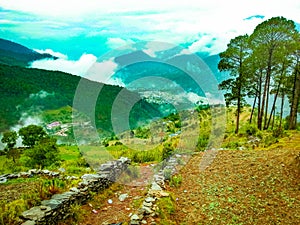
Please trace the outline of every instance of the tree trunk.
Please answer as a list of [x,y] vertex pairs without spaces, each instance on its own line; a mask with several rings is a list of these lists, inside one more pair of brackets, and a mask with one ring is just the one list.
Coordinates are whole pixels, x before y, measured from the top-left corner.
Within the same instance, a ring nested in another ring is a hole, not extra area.
[[265,108],[264,123],[264,130],[268,129],[267,128],[268,111],[269,102],[269,98],[270,84],[270,76],[268,76],[267,81],[267,85],[266,89],[267,87],[266,96]]
[[281,130],[282,126],[282,121],[283,115],[284,101],[285,95],[283,91],[282,96],[281,104],[280,113],[280,120],[279,127]]
[[258,93],[257,95],[258,92],[256,92],[256,93],[252,107],[251,112],[250,118],[249,121],[250,125],[252,122],[254,112],[257,99],[258,95],[257,97]]
[[239,89],[239,94],[237,104],[237,110],[236,125],[235,134],[238,134],[239,130],[239,122],[240,118],[241,106],[241,102],[240,91],[240,87]]
[[261,100],[262,84],[262,70],[260,73],[259,79],[258,83],[259,81],[258,88],[258,97],[257,112],[257,128],[261,130],[261,125],[262,121],[261,114]]
[[266,124],[265,129],[268,129],[273,115],[275,118],[275,110],[277,98],[279,93],[283,78],[283,77],[285,70],[285,62],[283,62],[281,70],[280,78],[278,84],[275,95],[272,107],[270,114],[270,115],[267,125]]
[[267,121],[268,110],[269,92],[271,78],[272,68],[273,49],[272,47],[269,51],[269,55],[267,68],[266,75],[266,80],[264,94],[265,102],[264,106],[265,106],[264,125],[264,129],[266,129]]
[[297,115],[299,102],[300,94],[300,73],[299,68],[300,66],[299,62],[296,66],[295,71],[295,76],[293,88],[293,93],[290,112],[289,129],[293,130],[296,129],[297,123]]

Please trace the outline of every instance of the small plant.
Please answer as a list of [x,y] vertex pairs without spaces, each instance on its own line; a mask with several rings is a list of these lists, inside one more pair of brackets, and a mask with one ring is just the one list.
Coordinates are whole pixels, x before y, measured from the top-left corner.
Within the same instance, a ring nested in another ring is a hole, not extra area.
[[180,186],[182,182],[182,177],[179,173],[179,175],[175,175],[171,177],[170,182],[170,186],[176,187],[176,188],[180,187]]
[[9,224],[10,225],[14,225],[19,224],[19,217],[23,211],[24,211],[27,209],[25,200],[21,199],[7,203],[9,202],[4,201],[0,202],[0,225],[5,225]]
[[172,196],[167,197],[161,198],[157,201],[158,210],[157,208],[157,213],[158,213],[160,218],[161,218],[160,224],[168,224],[172,225],[173,224],[177,224],[172,220],[172,216],[175,212],[176,211],[175,208],[174,200],[173,200]]

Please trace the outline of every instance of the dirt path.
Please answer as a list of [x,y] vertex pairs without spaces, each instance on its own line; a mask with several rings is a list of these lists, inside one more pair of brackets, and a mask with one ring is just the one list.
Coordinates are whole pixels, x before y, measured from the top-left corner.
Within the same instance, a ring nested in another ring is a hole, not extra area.
[[[80,219],[79,225],[105,225],[123,222],[128,222],[130,219],[130,214],[135,212],[138,208],[143,200],[147,191],[147,187],[151,181],[153,177],[153,165],[142,165],[139,169],[139,178],[134,179],[129,182],[124,183],[122,179],[115,184],[110,190],[110,193],[106,193],[105,196],[98,195],[94,197],[94,199],[85,205],[81,207],[81,210],[85,212],[84,218]],[[128,196],[124,201],[120,201],[118,197],[122,194],[127,194]],[[108,202],[108,199],[110,199],[111,203]],[[108,196],[109,194],[109,198],[105,198]]]

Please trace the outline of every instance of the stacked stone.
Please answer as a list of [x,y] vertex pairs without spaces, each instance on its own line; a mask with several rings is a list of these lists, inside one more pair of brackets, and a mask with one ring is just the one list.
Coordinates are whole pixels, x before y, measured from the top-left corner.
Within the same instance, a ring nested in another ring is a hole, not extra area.
[[157,212],[158,208],[156,202],[159,198],[168,197],[169,193],[165,191],[165,181],[169,179],[170,177],[171,176],[166,176],[167,173],[166,171],[170,172],[171,174],[172,175],[176,173],[176,167],[178,166],[178,162],[177,158],[181,158],[181,155],[176,155],[171,157],[164,163],[164,167],[159,170],[158,173],[153,176],[153,181],[150,188],[147,193],[147,195],[141,206],[138,210],[136,214],[133,214],[130,218],[130,224],[132,225],[147,224],[147,220],[150,221],[150,224],[155,225],[156,223],[154,219],[157,215],[158,216]]
[[22,178],[26,178],[33,177],[35,175],[40,175],[49,177],[54,178],[59,176],[60,174],[59,172],[55,172],[47,170],[41,170],[33,169],[26,172],[15,173],[13,174],[8,174],[0,175],[0,183],[6,183],[8,180],[13,179]]
[[86,174],[81,177],[82,181],[77,186],[70,189],[70,191],[60,194],[56,194],[51,197],[51,199],[42,201],[41,205],[32,208],[22,213],[21,218],[26,221],[23,225],[37,225],[57,224],[59,221],[68,217],[70,212],[69,211],[71,205],[76,203],[77,204],[81,204],[85,202],[91,198],[90,192],[97,192],[105,189],[109,187],[117,178],[124,171],[125,171],[130,163],[130,159],[121,157],[119,160],[111,161],[101,165],[97,173],[98,174]]

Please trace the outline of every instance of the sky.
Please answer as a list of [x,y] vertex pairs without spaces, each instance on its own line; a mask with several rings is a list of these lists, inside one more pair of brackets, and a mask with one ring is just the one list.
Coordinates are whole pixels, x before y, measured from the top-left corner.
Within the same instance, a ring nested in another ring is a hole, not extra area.
[[[294,0],[228,0],[224,1],[218,0],[186,0],[182,1],[166,0],[112,0],[108,1],[92,0],[81,1],[53,0],[0,0],[0,37],[19,43],[40,52],[48,52],[61,58],[55,62],[51,61],[35,62],[31,67],[57,69],[81,75],[98,58],[114,49],[143,41],[158,41],[182,46],[192,53],[203,52],[208,55],[217,54],[225,50],[227,45],[231,39],[239,35],[250,34],[258,24],[275,16],[282,16],[295,21],[299,27],[300,19],[300,0]],[[155,55],[155,47],[149,48],[145,47],[144,52]],[[108,61],[113,69],[117,66]]]

